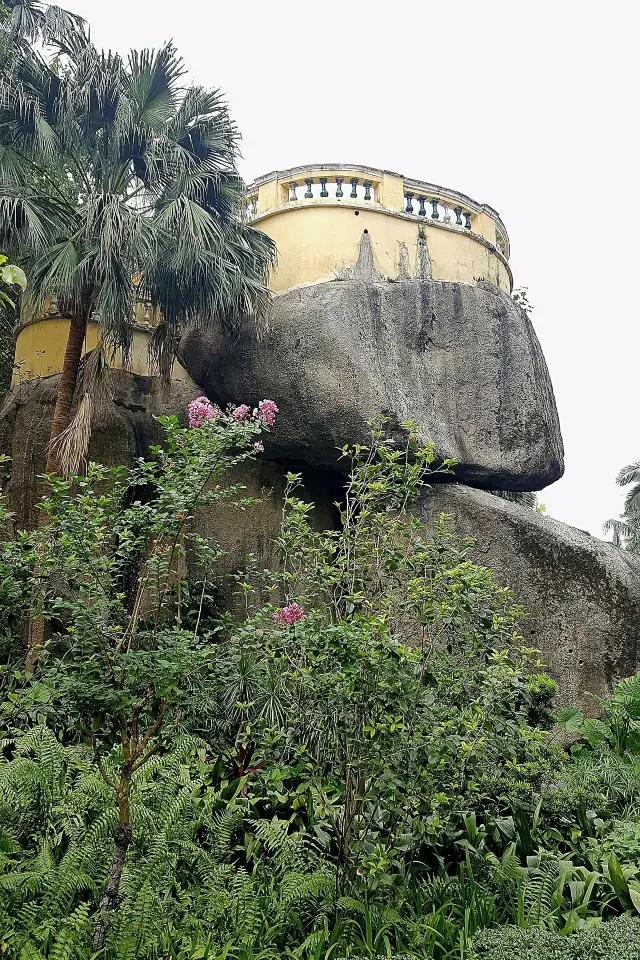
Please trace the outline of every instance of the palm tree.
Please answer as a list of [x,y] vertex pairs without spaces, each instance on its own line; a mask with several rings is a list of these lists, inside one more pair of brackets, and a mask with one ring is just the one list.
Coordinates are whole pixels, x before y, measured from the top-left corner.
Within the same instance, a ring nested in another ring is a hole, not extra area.
[[538,494],[533,491],[519,491],[497,490],[492,490],[491,493],[501,498],[518,504],[536,511],[539,506]]
[[37,0],[0,0],[0,22],[2,26],[2,38],[7,40],[7,46],[20,46],[23,52],[27,45],[35,42],[47,45],[54,43],[62,50],[69,52],[85,39],[85,23],[81,17],[55,5],[43,4]]
[[612,541],[615,545],[632,553],[640,555],[640,460],[621,469],[616,478],[616,482],[623,487],[631,485],[625,496],[622,514],[620,518],[607,520],[603,525],[604,534],[612,533]]
[[[127,58],[97,50],[78,22],[46,16],[32,0],[19,4],[35,15],[13,18],[11,30],[24,31],[0,67],[0,246],[17,254],[30,279],[23,309],[35,315],[48,297],[56,297],[59,312],[71,320],[51,428],[46,472],[73,470],[86,451],[93,399],[114,351],[120,350],[125,363],[130,355],[136,301],[143,298],[160,318],[149,344],[151,358],[164,378],[169,377],[178,333],[184,324],[215,322],[227,330],[248,319],[259,321],[268,305],[267,278],[275,256],[273,241],[248,225],[244,211],[244,185],[236,170],[239,135],[220,92],[183,84],[184,66],[173,45],[131,53]],[[83,373],[84,393],[72,427],[72,409],[78,385],[87,324],[94,317],[99,323],[99,345]],[[46,41],[47,59],[32,41],[38,35]]]

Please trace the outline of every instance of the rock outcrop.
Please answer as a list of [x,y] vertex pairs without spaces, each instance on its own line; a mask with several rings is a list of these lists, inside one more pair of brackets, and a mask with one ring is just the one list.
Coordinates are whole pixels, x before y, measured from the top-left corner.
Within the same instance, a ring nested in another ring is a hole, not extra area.
[[279,428],[267,447],[267,457],[284,462],[330,467],[336,464],[338,446],[366,441],[368,419],[385,414],[391,433],[409,418],[417,423],[423,438],[433,440],[438,455],[458,460],[457,477],[466,483],[491,489],[538,490],[559,478],[563,471],[563,448],[552,386],[542,352],[529,319],[513,300],[490,283],[471,285],[430,280],[375,283],[356,280],[342,280],[293,289],[274,298],[270,327],[260,338],[248,331],[231,340],[198,329],[187,332],[180,346],[180,358],[194,380],[219,404],[271,397],[280,405]]
[[[218,568],[210,572],[211,581],[217,584],[221,603],[231,610],[238,605],[239,592],[233,574],[245,568],[248,555],[253,555],[259,569],[275,568],[278,561],[274,542],[280,531],[287,467],[262,458],[238,467],[230,481],[242,484],[245,496],[255,501],[242,510],[224,504],[202,508],[196,513],[199,532],[215,540],[223,552]],[[114,369],[110,375],[112,402],[104,404],[94,416],[88,458],[107,465],[131,464],[139,457],[148,456],[150,447],[162,441],[163,431],[155,418],[164,415],[177,415],[186,426],[188,403],[201,393],[201,389],[185,374],[164,388],[157,377],[145,377]],[[44,472],[58,377],[54,376],[38,381],[27,382],[9,392],[0,411],[0,452],[9,457],[3,491],[13,514],[15,527],[34,527],[37,521],[36,505],[43,490],[38,479]],[[305,494],[314,505],[310,518],[318,529],[334,527],[338,521],[334,503],[340,498],[343,478],[337,472],[305,467],[302,471]]]
[[[455,483],[434,484],[416,507],[427,523],[442,513],[451,515],[454,533],[475,539],[474,559],[493,569],[496,582],[510,587],[529,614],[521,626],[525,644],[538,647],[559,685],[562,700],[593,710],[596,703],[590,695],[605,695],[617,678],[640,670],[640,561],[580,531],[479,490]],[[238,605],[233,573],[245,567],[247,554],[254,554],[259,570],[277,564],[273,541],[279,531],[287,464],[264,459],[244,466],[236,478],[257,501],[243,512],[227,507],[206,508],[199,515],[200,532],[215,539],[226,553],[214,575],[220,578],[221,601],[230,609]],[[156,379],[113,370],[113,402],[104,406],[94,422],[89,456],[104,463],[130,463],[163,437],[154,416],[177,413],[185,422],[187,403],[202,391],[186,374],[165,390]],[[18,526],[34,524],[39,493],[37,477],[43,472],[57,377],[27,384],[10,391],[0,412],[0,451],[11,457],[9,482],[4,486]],[[304,466],[302,472],[308,498],[314,502],[314,522],[319,529],[336,526],[334,503],[340,499],[343,479],[335,469]],[[261,392],[275,396],[284,411],[272,436],[275,445],[283,431],[295,443],[286,418],[292,414],[288,394],[266,389]],[[338,442],[341,426],[329,426]],[[248,395],[239,383],[237,399]],[[318,412],[309,412],[310,427]],[[314,445],[310,434],[305,450]],[[286,444],[275,449],[287,452]],[[296,421],[302,430],[303,417]]]
[[[164,387],[158,378],[141,376],[120,370],[112,370],[110,376],[112,401],[103,404],[94,419],[88,457],[105,465],[130,464],[138,457],[147,455],[150,446],[161,441],[163,432],[155,417],[176,414],[181,416],[186,424],[188,403],[201,392],[185,372],[182,379],[174,379],[169,387]],[[59,377],[55,375],[38,381],[28,381],[11,389],[6,396],[0,410],[0,451],[11,459],[9,479],[4,491],[18,525],[33,526],[36,521],[36,508],[40,488],[38,480],[45,468],[47,446]]]
[[491,568],[497,583],[509,587],[528,613],[520,628],[526,645],[540,649],[549,671],[558,682],[561,702],[580,704],[586,712],[597,713],[596,696],[607,696],[615,682],[640,670],[640,559],[581,531],[483,491],[455,484],[434,485],[417,506],[420,516],[428,523],[444,512],[450,516],[454,533],[474,538],[473,560]]

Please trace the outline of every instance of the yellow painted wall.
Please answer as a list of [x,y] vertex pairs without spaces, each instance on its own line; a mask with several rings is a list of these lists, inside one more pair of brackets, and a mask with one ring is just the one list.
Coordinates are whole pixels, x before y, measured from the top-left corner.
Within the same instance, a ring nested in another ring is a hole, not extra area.
[[384,277],[398,277],[400,244],[405,243],[409,253],[411,271],[415,272],[418,231],[421,226],[425,231],[434,279],[462,282],[472,284],[481,279],[490,280],[507,292],[511,292],[511,278],[507,267],[502,259],[468,231],[432,225],[427,217],[422,221],[355,204],[341,206],[326,200],[304,203],[258,217],[254,224],[274,239],[278,249],[278,265],[271,282],[272,290],[279,292],[297,286],[330,280],[356,261],[363,232],[367,228],[371,240],[377,270]]
[[[433,279],[473,284],[484,278],[510,293],[513,284],[507,263],[496,251],[496,224],[490,209],[454,192],[404,179],[395,173],[367,169],[318,167],[295,168],[262,178],[249,191],[248,196],[257,200],[253,224],[273,238],[278,249],[278,264],[269,284],[274,292],[342,277],[356,262],[364,230],[369,232],[377,273],[383,278],[398,278],[401,244],[408,249],[410,274],[415,275],[419,229],[425,230]],[[16,342],[14,384],[61,371],[68,330],[68,320],[54,316],[46,316],[20,329]],[[150,375],[147,352],[148,328],[155,320],[141,303],[135,316],[142,325],[136,329],[129,370],[140,375]],[[448,203],[454,219],[453,209],[457,204],[470,213],[471,231],[431,219],[428,197],[437,195],[441,203]],[[316,185],[322,175],[329,181],[330,198],[304,200],[304,176],[310,176]],[[405,190],[413,191],[415,209],[420,191],[427,199],[427,215],[422,218],[405,214]],[[372,200],[349,198],[351,176],[372,183]],[[87,331],[85,352],[97,346],[97,325],[91,322]],[[335,199],[335,178],[343,178],[344,199]],[[298,202],[289,203],[289,182],[296,181]],[[175,376],[187,375],[176,361]],[[121,358],[116,357],[113,366],[121,367]]]
[[[69,326],[69,320],[59,317],[49,317],[29,323],[19,331],[16,344],[15,361],[19,368],[13,370],[13,385],[26,380],[48,376],[61,371]],[[149,332],[143,329],[134,329],[131,357],[126,369],[138,375],[149,376],[154,372],[150,370],[146,348],[149,338]],[[85,343],[85,353],[94,348],[97,343],[97,323],[89,323]],[[172,375],[176,377],[188,376],[183,367],[176,360]],[[112,364],[116,368],[122,368],[121,356],[117,354]]]

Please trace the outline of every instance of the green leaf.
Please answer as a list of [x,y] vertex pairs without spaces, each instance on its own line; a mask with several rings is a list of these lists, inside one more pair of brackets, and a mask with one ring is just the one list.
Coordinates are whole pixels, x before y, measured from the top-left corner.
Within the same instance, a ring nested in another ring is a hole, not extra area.
[[0,276],[6,284],[20,286],[22,290],[25,290],[27,286],[27,280],[26,275],[20,267],[12,264],[5,264],[0,267]]
[[559,711],[556,717],[556,722],[564,727],[569,732],[579,732],[582,728],[584,718],[581,710],[576,707],[568,707]]
[[618,897],[625,909],[631,909],[633,904],[628,883],[623,873],[620,865],[614,853],[612,853],[607,864],[608,871],[611,882]]

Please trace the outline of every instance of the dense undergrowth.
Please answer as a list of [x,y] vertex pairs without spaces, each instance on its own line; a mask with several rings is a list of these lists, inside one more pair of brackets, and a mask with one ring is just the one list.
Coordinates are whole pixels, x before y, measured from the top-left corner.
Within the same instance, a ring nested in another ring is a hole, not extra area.
[[[0,949],[7,958],[244,958],[400,955],[439,958],[637,958],[640,929],[640,677],[621,682],[597,722],[569,709],[559,717],[576,742],[569,750],[552,734],[554,688],[534,650],[522,648],[518,629],[523,612],[439,518],[428,529],[410,512],[435,458],[406,423],[404,448],[388,444],[375,429],[369,447],[343,452],[351,462],[338,531],[315,532],[297,477],[290,475],[279,544],[279,570],[263,571],[253,556],[237,579],[235,614],[219,610],[215,575],[221,556],[214,542],[198,533],[200,509],[249,505],[241,487],[230,480],[255,453],[260,434],[274,425],[275,404],[222,413],[201,400],[186,430],[167,417],[164,443],[131,469],[90,466],[81,478],[50,478],[43,506],[47,522],[5,540],[0,555],[0,625],[3,663],[0,762]],[[30,670],[25,669],[24,621],[43,625],[29,651]]]

